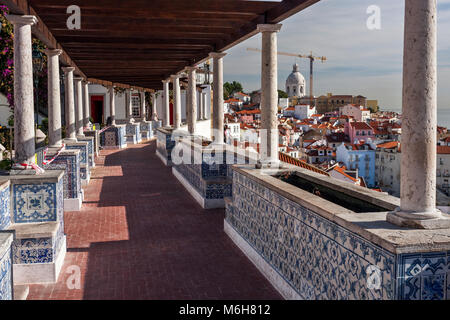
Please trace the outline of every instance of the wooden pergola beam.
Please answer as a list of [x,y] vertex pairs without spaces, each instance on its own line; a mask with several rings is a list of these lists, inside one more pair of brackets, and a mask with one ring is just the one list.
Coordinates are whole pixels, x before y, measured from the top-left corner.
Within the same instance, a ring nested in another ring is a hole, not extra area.
[[23,0],[1,0],[0,3],[4,4],[8,7],[11,14],[26,15],[33,15],[37,17],[38,23],[32,27],[33,34],[49,48],[54,49],[58,49],[62,50],[62,54],[60,56],[60,60],[64,65],[69,66],[75,67],[75,73],[80,76],[87,78],[85,74],[82,71],[70,57],[61,45],[57,41],[53,35],[42,20],[37,14],[32,7],[28,5],[27,1]]
[[[12,13],[21,14],[31,14],[37,16],[39,22],[33,29],[34,34],[49,47],[63,49],[61,60],[63,64],[75,66],[77,74],[92,79],[103,79],[108,83],[116,83],[128,86],[136,85],[142,88],[161,88],[161,81],[189,66],[199,65],[209,59],[209,52],[223,52],[257,33],[257,24],[277,23],[319,1],[311,0],[258,1],[248,0],[151,0],[94,0],[0,0],[10,8]],[[71,5],[79,5],[81,12],[81,30],[69,30],[65,24],[69,15],[66,10]]]

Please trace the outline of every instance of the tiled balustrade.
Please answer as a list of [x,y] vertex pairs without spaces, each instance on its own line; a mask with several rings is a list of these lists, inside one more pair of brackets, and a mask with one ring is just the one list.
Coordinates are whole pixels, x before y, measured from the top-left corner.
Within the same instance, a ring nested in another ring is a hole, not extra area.
[[[46,170],[64,170],[63,184],[64,186],[64,211],[79,211],[81,208],[83,196],[83,191],[81,187],[80,155],[81,151],[77,149],[62,150],[57,157],[49,164],[42,167]],[[52,159],[57,151],[49,149],[47,156],[48,159]]]
[[[225,231],[286,299],[450,299],[450,230],[417,230],[401,228],[386,222],[386,212],[357,213],[271,176],[277,171],[258,170],[243,166],[233,166],[233,198],[227,199]],[[346,194],[391,210],[399,205],[399,199],[374,191],[351,185],[346,186],[339,181],[289,166],[288,170],[299,172],[302,177]]]
[[84,132],[85,136],[92,137],[94,137],[94,150],[95,156],[97,156],[99,155],[100,145],[100,130],[96,129],[97,130],[85,130]]
[[12,253],[11,248],[14,237],[12,232],[4,231],[11,225],[10,204],[10,181],[4,181],[0,186],[0,300],[13,300],[13,283],[11,267],[12,269]]
[[103,148],[108,149],[118,149],[116,148],[122,149],[127,147],[127,143],[125,135],[126,135],[126,125],[116,125],[108,128],[100,134],[100,144]]
[[90,171],[89,148],[89,143],[84,141],[80,141],[76,142],[66,142],[66,144],[65,148],[68,150],[80,150],[80,173],[82,184],[82,185],[86,185],[89,183],[90,179]]
[[14,285],[52,282],[56,282],[66,251],[66,241],[64,233],[63,199],[64,195],[63,179],[64,171],[60,170],[48,170],[38,175],[11,175],[0,178],[0,184],[10,180],[10,223],[6,230],[15,230],[15,238],[12,244],[12,256]]
[[174,149],[176,155],[180,156],[180,161],[174,161],[172,171],[174,175],[185,187],[203,208],[225,208],[224,198],[231,196],[232,182],[232,173],[231,166],[238,163],[242,164],[249,163],[249,156],[244,154],[243,151],[228,145],[223,145],[212,147],[209,141],[205,141],[200,138],[194,139],[190,138],[181,138]]

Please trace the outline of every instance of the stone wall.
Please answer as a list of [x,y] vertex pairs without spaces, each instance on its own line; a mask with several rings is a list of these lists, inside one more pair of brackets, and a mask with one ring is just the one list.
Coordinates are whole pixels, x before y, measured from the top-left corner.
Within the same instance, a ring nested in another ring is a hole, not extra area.
[[[381,241],[370,241],[361,233],[344,226],[287,197],[265,183],[252,178],[234,169],[232,200],[226,207],[225,229],[234,241],[286,298],[299,299],[450,299],[450,251],[444,250],[433,252],[422,248],[423,252],[414,252],[408,253],[406,249],[399,253],[380,245]],[[402,235],[400,231],[394,234]]]

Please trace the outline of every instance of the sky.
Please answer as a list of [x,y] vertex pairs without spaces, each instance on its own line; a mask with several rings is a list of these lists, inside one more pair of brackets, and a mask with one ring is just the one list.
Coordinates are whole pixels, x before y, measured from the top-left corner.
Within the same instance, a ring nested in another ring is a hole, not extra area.
[[[356,95],[361,94],[372,100],[378,100],[381,108],[385,110],[401,110],[404,12],[404,0],[321,0],[321,1],[285,20],[278,36],[278,50],[291,53],[308,54],[312,51],[315,56],[326,56],[328,60],[324,63],[315,62],[314,96],[319,96],[327,93]],[[261,35],[256,35],[227,51],[228,55],[224,59],[224,81],[240,81],[246,92],[260,89],[261,60],[260,53],[245,50],[249,47],[261,48]],[[450,0],[438,0],[438,109],[450,109]],[[278,88],[285,91],[285,82],[292,69],[292,65],[297,62],[300,66],[300,72],[304,75],[307,82],[307,92],[309,92],[309,60],[285,56],[278,56]],[[367,14],[367,8],[373,4],[380,8],[381,30],[369,30],[366,23],[371,14]]]

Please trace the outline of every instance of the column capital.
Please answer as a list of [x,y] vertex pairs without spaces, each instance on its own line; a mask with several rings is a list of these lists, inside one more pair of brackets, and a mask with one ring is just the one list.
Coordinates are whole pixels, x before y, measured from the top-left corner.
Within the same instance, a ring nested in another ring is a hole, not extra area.
[[77,76],[72,79],[75,81],[80,82],[84,80],[82,77],[79,77]]
[[62,50],[60,49],[45,49],[44,52],[47,56],[58,56],[62,54]]
[[75,69],[75,67],[64,67],[61,69],[65,72],[63,73],[70,73],[74,71]]
[[282,26],[282,24],[258,24],[257,27],[258,32],[279,32]]
[[189,72],[196,71],[197,69],[197,67],[193,66],[188,66],[184,68],[186,69],[184,70],[187,70]]
[[221,52],[212,52],[209,54],[209,58],[210,57],[214,59],[219,59],[224,57],[228,54],[227,53]]
[[164,84],[169,83],[171,79],[170,78],[170,77],[167,79],[162,80],[162,81]]
[[182,76],[179,74],[173,74],[175,75],[171,75],[170,78],[172,80],[178,79]]
[[33,15],[7,15],[6,17],[8,21],[15,25],[17,24],[20,25],[29,25],[31,26],[37,23],[38,21],[37,17]]

